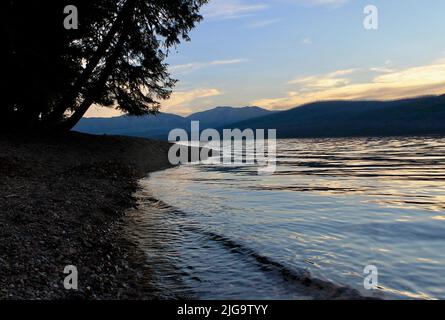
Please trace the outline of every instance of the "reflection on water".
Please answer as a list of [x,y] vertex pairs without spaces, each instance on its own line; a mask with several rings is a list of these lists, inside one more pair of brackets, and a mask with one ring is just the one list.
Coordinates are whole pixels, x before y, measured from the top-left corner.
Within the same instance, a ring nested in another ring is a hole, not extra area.
[[[396,298],[445,298],[445,147],[445,138],[394,138],[389,139],[347,139],[279,140],[277,146],[277,173],[269,176],[258,176],[254,166],[232,168],[223,166],[203,164],[187,165],[154,174],[141,182],[144,188],[139,195],[142,202],[149,202],[139,210],[138,237],[151,263],[158,265],[159,285],[179,295],[203,298],[269,298],[286,299],[329,298],[354,296],[358,292],[342,287],[347,285],[365,295]],[[371,264],[379,268],[379,291],[370,293],[363,289],[363,268]]]

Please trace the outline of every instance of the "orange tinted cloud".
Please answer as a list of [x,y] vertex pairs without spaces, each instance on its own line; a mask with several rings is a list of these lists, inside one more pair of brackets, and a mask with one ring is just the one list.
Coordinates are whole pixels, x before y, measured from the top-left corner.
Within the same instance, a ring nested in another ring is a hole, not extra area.
[[369,69],[369,74],[377,72],[384,73],[376,76],[369,81],[358,83],[350,77],[358,70],[354,69],[342,70],[319,76],[314,76],[292,80],[288,83],[296,86],[295,90],[288,91],[283,97],[256,99],[252,104],[271,109],[286,109],[315,101],[332,100],[348,100],[369,99],[388,100],[422,95],[437,94],[445,93],[445,60],[439,60],[429,65],[413,67],[400,70],[394,70],[386,68],[375,68]]

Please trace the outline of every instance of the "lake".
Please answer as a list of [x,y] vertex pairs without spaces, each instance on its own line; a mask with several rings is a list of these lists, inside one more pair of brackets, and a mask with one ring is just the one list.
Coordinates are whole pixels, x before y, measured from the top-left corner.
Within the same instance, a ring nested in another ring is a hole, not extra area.
[[[231,167],[205,163],[184,165],[152,174],[140,182],[143,189],[136,194],[141,205],[133,214],[132,233],[146,254],[148,264],[152,266],[156,285],[165,296],[210,299],[317,299],[337,297],[332,292],[345,286],[352,288],[364,296],[401,299],[445,299],[445,138],[419,137],[413,138],[298,139],[277,141],[277,170],[273,175],[258,175],[256,165]],[[364,267],[374,265],[378,270],[378,287],[374,290],[364,289]]]

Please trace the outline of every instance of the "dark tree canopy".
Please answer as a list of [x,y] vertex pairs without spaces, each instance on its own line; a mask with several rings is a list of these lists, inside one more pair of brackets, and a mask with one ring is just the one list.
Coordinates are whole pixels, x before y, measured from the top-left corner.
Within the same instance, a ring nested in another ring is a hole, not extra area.
[[[1,75],[4,91],[0,108],[0,124],[2,129],[26,129],[69,130],[76,124],[92,104],[116,107],[132,116],[158,112],[160,100],[168,99],[176,81],[170,77],[165,60],[170,48],[177,46],[183,40],[189,40],[188,32],[202,19],[198,11],[208,0],[36,0],[32,1],[18,0],[8,0],[1,4],[1,38],[6,45],[2,46],[0,59]],[[64,8],[69,4],[77,7],[79,16],[79,26],[77,30],[64,28]]]

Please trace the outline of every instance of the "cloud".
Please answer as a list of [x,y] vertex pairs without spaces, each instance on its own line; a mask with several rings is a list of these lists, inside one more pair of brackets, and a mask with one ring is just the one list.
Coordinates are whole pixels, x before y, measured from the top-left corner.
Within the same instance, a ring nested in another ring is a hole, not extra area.
[[123,115],[123,113],[119,110],[118,110],[113,107],[105,107],[94,104],[88,109],[88,110],[85,115],[86,118],[106,118],[115,117]]
[[177,91],[173,93],[170,99],[165,101],[161,103],[162,108],[161,111],[164,112],[172,112],[178,114],[184,114],[189,113],[198,106],[197,104],[197,100],[210,97],[218,96],[222,94],[222,92],[215,88],[200,88],[196,89],[182,91]]
[[[340,7],[351,0],[269,0],[269,3],[265,3],[261,0],[212,0],[201,9],[201,14],[204,16],[205,20],[218,20],[237,19],[252,16],[259,12],[267,9],[272,5],[283,5],[283,3],[308,6]],[[252,23],[246,27],[250,28],[261,28],[276,23],[280,19],[270,19]]]
[[396,71],[396,70],[391,68],[385,67],[375,67],[368,69],[373,72],[382,73],[392,73]]
[[[202,99],[217,96],[222,94],[221,91],[215,88],[199,88],[195,89],[178,91],[174,91],[170,99],[161,102],[161,112],[169,112],[179,114],[185,114],[192,113],[195,109],[195,107],[201,108],[207,106],[208,101],[205,101],[199,105],[200,99]],[[104,107],[96,105],[93,105],[84,116],[88,118],[93,117],[106,118],[120,116],[124,114],[123,112],[111,107]]]
[[323,75],[319,76],[313,76],[295,79],[288,82],[288,84],[292,84],[299,85],[304,87],[304,89],[309,89],[328,88],[342,86],[349,84],[352,81],[342,76],[350,75],[358,71],[358,69],[347,69],[345,70],[340,70]]
[[280,19],[271,19],[267,20],[261,20],[252,22],[246,25],[247,28],[251,29],[255,29],[262,28],[275,24],[280,21],[282,20]]
[[[340,7],[351,0],[270,0],[267,4],[260,0],[212,0],[200,10],[206,20],[217,20],[236,19],[251,16],[270,7],[271,4],[278,5],[285,3],[308,6]],[[265,20],[261,22],[258,22],[256,27],[262,27],[277,22],[274,20]]]
[[216,60],[208,62],[195,62],[184,64],[171,66],[169,67],[169,71],[174,73],[185,74],[201,69],[214,66],[237,64],[247,61],[246,59],[232,59],[230,60]]
[[370,72],[371,71],[379,73],[392,73],[396,72],[396,69],[393,68],[393,64],[394,65],[392,61],[388,59],[388,60],[385,61],[385,65],[380,67],[374,67],[370,68]]
[[[427,65],[407,68],[390,72],[390,70],[380,70],[385,72],[374,77],[370,80],[366,82],[356,82],[351,76],[359,70],[355,69],[342,70],[319,76],[314,76],[292,80],[288,83],[296,86],[295,90],[287,92],[283,97],[259,99],[251,102],[251,104],[272,109],[286,109],[297,106],[316,101],[331,100],[349,100],[368,99],[389,100],[422,95],[437,94],[445,93],[445,60],[439,60]],[[376,72],[371,69],[367,72]]]
[[219,20],[230,19],[234,19],[252,15],[257,12],[268,8],[268,5],[261,3],[251,3],[257,1],[227,0],[212,0],[201,10],[201,14],[207,19],[215,19]]
[[307,45],[311,45],[313,43],[311,39],[307,37],[302,39],[302,44]]
[[340,7],[350,1],[348,0],[288,0],[288,2],[291,2],[297,4],[312,6],[321,6],[336,7]]

